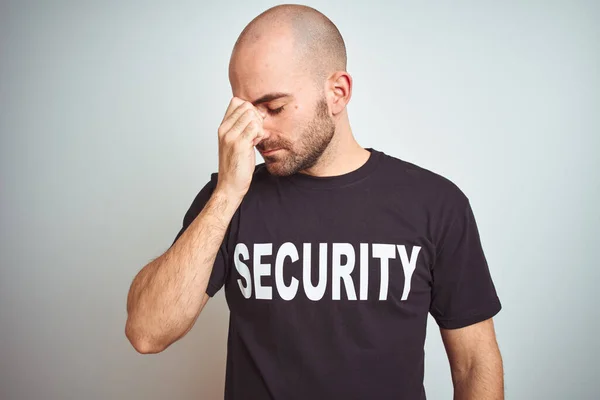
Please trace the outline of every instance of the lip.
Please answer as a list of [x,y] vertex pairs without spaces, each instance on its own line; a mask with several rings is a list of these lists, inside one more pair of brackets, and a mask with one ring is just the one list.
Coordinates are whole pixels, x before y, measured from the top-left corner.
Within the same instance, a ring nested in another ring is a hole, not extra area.
[[261,152],[262,155],[269,155],[274,153],[282,149],[277,148],[279,149],[275,149],[264,152]]

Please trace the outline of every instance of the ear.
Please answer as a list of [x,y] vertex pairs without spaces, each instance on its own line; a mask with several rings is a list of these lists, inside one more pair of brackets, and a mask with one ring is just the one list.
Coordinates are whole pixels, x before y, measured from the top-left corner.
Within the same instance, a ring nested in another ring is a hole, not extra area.
[[327,81],[326,93],[328,93],[328,100],[331,112],[335,116],[343,112],[351,97],[352,91],[352,77],[345,71],[336,71]]

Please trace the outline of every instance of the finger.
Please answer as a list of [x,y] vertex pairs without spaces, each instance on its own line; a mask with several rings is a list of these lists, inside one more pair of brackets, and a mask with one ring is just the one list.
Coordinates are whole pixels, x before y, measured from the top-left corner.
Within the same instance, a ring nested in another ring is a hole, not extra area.
[[[230,131],[237,122],[237,121],[243,117],[247,111],[251,114],[258,114],[258,113],[252,104],[248,102],[244,102],[232,113],[229,116],[221,125],[219,129],[219,134],[223,135]],[[245,127],[245,123],[239,131],[240,132]]]
[[233,97],[230,102],[224,116],[222,120],[222,122],[226,120],[238,107],[244,103],[244,100],[241,99],[237,97]]
[[263,129],[261,129],[259,133],[253,141],[252,144],[254,146],[258,145],[261,142],[269,137],[269,134]]
[[264,132],[261,124],[260,124],[255,120],[251,120],[245,128],[240,135],[240,139],[254,146],[255,140],[260,140],[260,138],[264,137]]
[[230,139],[234,139],[238,137],[242,133],[249,123],[253,122],[257,123],[255,114],[254,110],[248,109],[237,119],[233,125],[225,134]]

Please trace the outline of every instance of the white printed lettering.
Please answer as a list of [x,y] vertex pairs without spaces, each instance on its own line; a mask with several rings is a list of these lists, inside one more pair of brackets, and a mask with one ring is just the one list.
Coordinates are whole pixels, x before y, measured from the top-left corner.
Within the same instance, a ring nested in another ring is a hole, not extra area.
[[415,271],[417,259],[419,253],[422,247],[418,246],[413,246],[410,259],[408,257],[405,245],[397,245],[397,247],[400,257],[404,273],[404,287],[402,296],[401,301],[407,300],[410,291],[413,272]]
[[[377,279],[370,279],[369,274],[373,269],[370,265],[376,258],[380,267],[379,292],[379,301],[387,301],[390,288],[390,267],[395,271],[401,265],[404,277],[401,301],[406,301],[410,295],[413,276],[417,267],[421,246],[414,246],[409,257],[406,245],[360,243],[357,250],[351,243],[333,243],[331,249],[331,260],[329,260],[328,243],[320,243],[318,253],[318,267],[312,265],[313,255],[313,247],[311,243],[303,243],[301,255],[293,242],[285,242],[273,254],[273,243],[255,243],[251,249],[241,242],[235,245],[233,262],[238,275],[237,284],[244,298],[249,299],[253,293],[256,299],[273,300],[273,285],[263,283],[263,277],[270,277],[272,273],[276,290],[282,300],[291,301],[303,291],[306,297],[312,301],[319,301],[323,298],[329,286],[332,300],[357,300],[357,293],[360,300],[368,300],[369,284],[372,280],[377,286]],[[299,278],[292,276],[287,286],[284,277],[284,270],[293,272],[298,277],[298,266],[293,266],[298,260],[302,260],[302,286]],[[272,263],[263,262],[264,256],[274,256],[274,271],[272,271]],[[394,280],[392,286],[393,290],[399,290],[396,272],[393,272]],[[318,284],[313,285],[313,276],[318,269]],[[358,259],[359,271],[352,275]],[[342,296],[342,285],[345,290],[346,296]],[[396,250],[400,256],[396,259]],[[356,251],[361,252],[357,258]],[[330,275],[331,283],[327,285]]]
[[360,246],[360,300],[367,300],[368,294],[368,273],[369,269],[368,261],[369,253],[368,249],[369,245],[368,243],[361,243]]
[[[332,248],[332,294],[333,300],[341,300],[341,281],[343,281],[347,295],[349,300],[356,300],[355,288],[350,275],[354,268],[355,264],[355,256],[354,249],[350,243],[333,243]],[[342,255],[346,256],[346,263],[342,265],[341,261]]]
[[395,258],[395,254],[396,250],[395,246],[390,244],[373,244],[373,257],[380,259],[381,266],[381,270],[380,291],[379,300],[387,300],[388,289],[389,285],[389,260]]
[[250,271],[247,265],[241,261],[240,256],[246,261],[250,258],[248,249],[246,245],[242,243],[238,243],[235,248],[234,257],[234,264],[236,269],[241,276],[245,281],[245,285],[242,284],[242,280],[240,279],[237,280],[238,284],[243,296],[247,299],[251,297],[252,291],[251,278]]
[[303,248],[303,284],[305,293],[308,298],[313,301],[317,301],[321,299],[325,292],[327,280],[327,243],[320,243],[319,254],[319,273],[317,286],[313,286],[311,281],[312,277],[311,272],[311,243],[304,243]]
[[296,278],[292,277],[290,285],[286,287],[283,277],[283,266],[285,258],[289,257],[292,263],[296,262],[299,258],[297,249],[293,243],[287,242],[282,245],[277,253],[275,265],[275,270],[276,288],[281,298],[288,301],[293,299],[297,292],[299,283]]
[[268,286],[262,286],[261,279],[262,276],[267,276],[271,274],[271,264],[263,264],[261,260],[262,256],[272,255],[272,243],[262,243],[254,245],[254,255],[253,259],[254,271],[254,282],[256,299],[272,299],[272,288]]

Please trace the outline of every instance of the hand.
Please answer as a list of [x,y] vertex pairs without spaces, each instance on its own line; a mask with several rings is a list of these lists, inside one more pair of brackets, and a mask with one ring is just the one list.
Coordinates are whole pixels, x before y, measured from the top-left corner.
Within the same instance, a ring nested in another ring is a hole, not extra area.
[[249,189],[256,163],[254,146],[267,137],[263,129],[263,118],[256,108],[249,102],[234,97],[231,101],[218,131],[219,141],[219,168],[218,181],[216,190],[221,191],[231,196],[243,197]]

